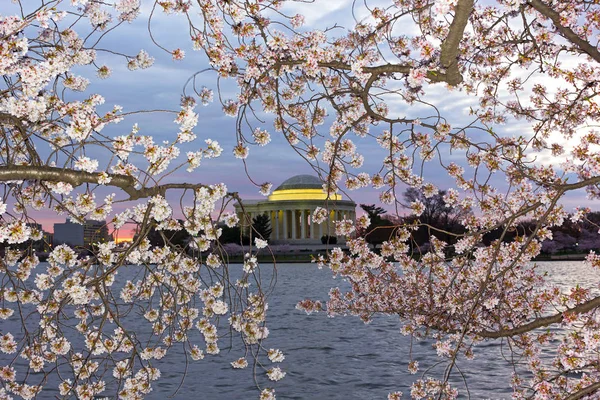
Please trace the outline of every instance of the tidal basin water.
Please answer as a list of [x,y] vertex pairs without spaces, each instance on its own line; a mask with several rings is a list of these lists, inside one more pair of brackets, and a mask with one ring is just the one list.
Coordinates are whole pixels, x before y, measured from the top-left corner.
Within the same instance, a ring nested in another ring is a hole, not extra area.
[[[277,283],[269,301],[270,335],[264,344],[266,348],[280,348],[287,357],[281,366],[287,373],[286,377],[274,385],[278,399],[386,399],[389,392],[402,390],[405,398],[410,398],[410,384],[420,375],[410,375],[407,370],[410,340],[401,334],[398,317],[379,317],[367,326],[355,317],[328,318],[324,313],[309,315],[295,309],[296,302],[305,298],[326,299],[330,287],[345,285],[338,279],[333,279],[329,270],[320,270],[311,264],[277,264]],[[148,398],[159,399],[172,396],[177,399],[235,399],[258,398],[256,390],[252,383],[250,367],[245,371],[233,370],[229,364],[239,355],[223,352],[217,357],[208,357],[201,361],[188,364],[187,379],[176,394],[184,368],[181,357],[169,357],[162,368],[163,378],[157,382],[154,393]],[[476,357],[473,361],[460,364],[467,381],[471,399],[509,399],[511,395],[509,363],[502,358],[500,341],[480,344],[475,350]],[[558,284],[565,290],[579,283],[589,287],[598,287],[600,272],[584,266],[582,262],[539,262],[540,270],[548,272],[552,282]],[[429,341],[413,342],[413,352],[422,367],[430,367],[439,361]],[[468,397],[465,387],[456,380],[462,398]],[[242,266],[232,265],[233,270]]]
[[[412,347],[414,357],[419,360],[421,369],[417,375],[410,375],[407,370],[411,344],[409,338],[401,335],[398,317],[379,316],[366,326],[356,317],[329,318],[323,313],[308,315],[295,309],[296,302],[308,298],[326,300],[329,289],[338,286],[343,288],[347,285],[339,279],[333,279],[329,270],[320,270],[313,264],[277,264],[277,281],[269,299],[268,324],[270,335],[263,345],[267,348],[279,348],[285,353],[285,361],[279,365],[288,375],[276,384],[266,381],[263,370],[258,370],[259,383],[275,388],[278,399],[385,399],[390,392],[401,390],[406,398],[410,398],[410,385],[425,368],[433,367],[433,371],[442,372],[442,367],[434,368],[439,361],[430,341],[413,342]],[[222,352],[216,356],[207,355],[203,360],[186,362],[186,357],[179,346],[174,346],[165,357],[153,364],[161,370],[162,377],[154,383],[148,399],[205,399],[209,400],[258,399],[258,393],[252,378],[252,362],[249,356],[250,366],[244,370],[234,370],[229,363],[242,356],[238,350],[227,351],[228,339],[218,341]],[[511,371],[510,365],[503,357],[500,341],[482,343],[475,348],[475,360],[458,364],[468,383],[468,392],[458,376],[452,382],[458,387],[461,398],[484,399],[508,399],[512,396],[509,384]],[[552,282],[567,290],[579,283],[584,287],[597,288],[600,281],[600,272],[584,266],[582,262],[538,262],[541,271],[547,271]],[[43,399],[59,398],[57,384],[51,379],[38,398]],[[119,274],[119,280],[132,279],[136,267],[125,267]],[[9,320],[0,325],[0,331],[15,330],[18,335],[18,326]],[[273,271],[265,264],[261,269],[263,282],[269,282]],[[241,273],[242,265],[231,265],[230,270],[233,280]],[[0,361],[4,366],[7,360],[4,354]],[[102,394],[114,398],[114,394],[107,391]],[[267,359],[265,364],[268,368],[272,365]]]

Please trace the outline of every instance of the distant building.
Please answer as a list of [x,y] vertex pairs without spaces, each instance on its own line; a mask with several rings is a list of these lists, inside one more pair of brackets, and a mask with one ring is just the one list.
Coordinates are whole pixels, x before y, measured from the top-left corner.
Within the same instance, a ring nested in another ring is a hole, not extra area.
[[80,247],[84,245],[84,226],[78,223],[75,223],[68,219],[63,223],[55,223],[54,226],[53,245],[56,246],[66,244],[72,247],[78,246]]
[[[354,221],[356,216],[355,211],[356,204],[351,201],[342,199],[341,195],[337,194],[328,197],[319,178],[311,175],[296,175],[285,181],[269,196],[268,200],[261,200],[257,201],[247,200],[243,202],[244,210],[250,217],[244,220],[241,207],[236,203],[235,208],[240,218],[242,228],[248,232],[253,217],[264,213],[269,217],[272,231],[270,237],[270,243],[277,244],[314,244],[321,243],[321,237],[326,235],[335,236],[335,221],[346,219]],[[312,214],[317,207],[329,208],[329,219],[319,224],[312,220]],[[344,238],[340,238],[342,243]]]
[[53,233],[51,233],[44,231],[43,234],[41,251],[46,252],[48,252],[52,251],[53,241]]
[[112,240],[112,239],[108,232],[108,228],[105,222],[99,221],[86,220],[83,225],[68,219],[63,223],[55,223],[54,226],[53,245],[55,246],[63,244],[67,244],[72,247],[90,247],[90,244],[106,242]]
[[88,248],[91,244],[98,243],[105,243],[113,239],[110,234],[109,236],[108,228],[105,221],[98,221],[86,220],[84,226],[83,225],[84,231],[83,235],[84,242],[84,246]]

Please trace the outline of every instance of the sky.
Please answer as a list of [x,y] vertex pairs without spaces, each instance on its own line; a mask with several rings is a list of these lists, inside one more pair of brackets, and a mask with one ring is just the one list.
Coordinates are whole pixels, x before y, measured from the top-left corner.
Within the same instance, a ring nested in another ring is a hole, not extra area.
[[[105,109],[110,109],[115,104],[122,106],[125,112],[137,110],[163,109],[178,110],[180,97],[186,81],[195,73],[208,67],[205,55],[192,50],[185,22],[181,16],[166,16],[159,12],[153,20],[152,31],[160,45],[170,49],[181,48],[187,53],[183,61],[173,61],[171,55],[162,51],[151,42],[146,26],[151,2],[144,1],[141,15],[135,22],[120,27],[104,39],[102,47],[116,49],[135,56],[141,48],[147,51],[156,59],[154,66],[146,70],[129,71],[123,59],[107,54],[99,54],[99,63],[106,62],[113,70],[112,77],[101,81],[90,68],[82,68],[79,72],[92,81],[85,94],[99,93],[106,98]],[[169,180],[211,184],[224,182],[230,191],[238,191],[243,198],[250,199],[262,198],[257,189],[245,175],[242,162],[233,156],[231,150],[235,143],[235,119],[224,115],[217,101],[206,107],[198,106],[199,123],[194,131],[201,140],[197,145],[203,144],[203,139],[210,138],[218,141],[226,149],[220,159],[202,160],[202,165],[192,174],[178,172]],[[248,171],[256,182],[272,182],[274,188],[289,177],[299,174],[315,174],[311,168],[272,128],[272,124],[268,120],[263,128],[269,130],[274,141],[266,147],[251,147],[248,161]],[[306,15],[306,26],[323,28],[334,23],[344,26],[352,26],[350,7],[352,0],[316,0],[316,5],[294,4],[287,10],[291,13],[302,12]],[[111,135],[127,135],[135,122],[140,126],[140,134],[155,136],[155,142],[172,139],[178,130],[173,114],[157,113],[130,116],[117,125],[110,125],[102,132]],[[427,98],[434,99],[440,112],[456,127],[471,120],[468,114],[469,107],[477,104],[477,99],[469,97],[458,91],[449,91],[442,85],[432,86]],[[381,150],[374,140],[363,140],[353,137],[366,160],[364,170],[373,173],[379,171]],[[448,188],[447,179],[433,162],[426,170],[424,177],[442,189]],[[371,188],[348,193],[356,203],[378,203],[378,191]],[[39,212],[38,218],[46,230],[52,231],[52,223],[64,221],[65,216],[49,215]],[[216,76],[212,71],[196,76],[200,84],[216,90]],[[0,4],[0,15],[10,15],[16,13],[15,5],[3,0]],[[236,94],[235,88],[230,82],[221,86],[221,95],[225,98],[234,98]],[[582,197],[580,193],[564,200],[568,208],[581,205]],[[391,108],[400,115],[405,115],[410,111],[406,105],[392,101]],[[527,129],[526,123],[520,122],[499,129],[518,132]],[[23,4],[34,4],[38,2],[25,0]],[[328,128],[326,123],[324,129],[326,134]],[[545,160],[552,163],[558,160]]]

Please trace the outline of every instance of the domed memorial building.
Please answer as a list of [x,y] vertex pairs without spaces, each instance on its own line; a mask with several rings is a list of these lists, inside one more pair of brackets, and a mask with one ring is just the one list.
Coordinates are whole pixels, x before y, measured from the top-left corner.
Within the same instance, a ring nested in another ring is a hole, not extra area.
[[[335,222],[344,219],[355,220],[355,203],[348,200],[342,200],[342,195],[336,194],[332,195],[328,198],[321,181],[318,177],[310,175],[296,175],[286,180],[265,200],[247,200],[243,202],[244,210],[251,218],[242,219],[242,210],[238,203],[234,206],[242,224],[243,229],[248,230],[252,221],[257,215],[265,214],[269,217],[272,231],[268,242],[274,244],[316,244],[321,243],[321,237],[325,235],[335,236]],[[319,225],[312,220],[312,214],[317,207],[327,208],[330,212],[330,218]],[[339,242],[343,242],[343,238],[338,238]]]

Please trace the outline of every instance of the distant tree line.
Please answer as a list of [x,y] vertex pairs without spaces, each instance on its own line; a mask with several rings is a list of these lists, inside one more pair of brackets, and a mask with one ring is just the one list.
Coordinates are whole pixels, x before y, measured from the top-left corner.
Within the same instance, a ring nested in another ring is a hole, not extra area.
[[[427,197],[420,191],[410,187],[403,194],[404,204],[407,209],[412,202],[419,201],[425,206],[421,215],[417,217],[413,215],[404,217],[389,215],[385,209],[371,204],[360,204],[361,208],[366,212],[370,219],[370,225],[365,229],[358,232],[359,236],[365,237],[368,243],[377,246],[388,240],[401,225],[411,227],[411,237],[409,244],[412,251],[425,252],[429,249],[430,238],[433,236],[447,243],[450,254],[458,237],[465,232],[463,221],[470,215],[470,211],[459,207],[448,207],[443,199],[447,191],[441,190],[432,196]],[[600,212],[594,211],[586,214],[580,221],[574,222],[569,218],[563,225],[551,228],[552,238],[542,242],[542,253],[549,254],[583,252],[600,249]],[[508,230],[501,227],[487,233],[482,238],[481,243],[487,246],[500,239],[504,242],[513,242],[517,236],[530,235],[536,229],[536,220],[527,220],[522,222],[515,228]]]
[[367,213],[370,219],[370,224],[364,231],[358,232],[371,244],[377,246],[390,238],[394,234],[396,227],[401,225],[412,226],[410,245],[411,249],[424,251],[428,248],[431,235],[451,245],[455,243],[457,235],[462,234],[465,230],[461,222],[469,212],[460,207],[447,207],[444,198],[446,191],[441,190],[430,196],[426,196],[420,191],[414,188],[408,188],[403,195],[403,203],[407,209],[412,202],[421,202],[424,206],[423,211],[419,217],[413,216],[399,217],[388,215],[385,209],[367,204],[360,204],[361,208]]
[[[251,241],[251,239],[247,232],[243,232],[239,226],[233,227],[222,226],[222,234],[219,241],[224,244],[229,243],[249,245]],[[257,237],[265,240],[269,240],[272,232],[269,216],[266,214],[260,214],[252,219],[252,223],[250,231],[252,232],[252,237]]]
[[[169,245],[182,249],[186,248],[191,238],[190,234],[185,230],[173,230],[165,229],[157,230],[154,226],[150,228],[147,237],[152,247],[159,247]],[[220,243],[225,244],[230,243],[248,245],[250,242],[250,238],[247,232],[242,232],[239,226],[231,227],[225,225],[220,226],[221,230]],[[252,236],[262,238],[268,240],[272,232],[269,217],[264,213],[253,218],[252,223]],[[178,219],[178,223],[182,226],[184,221]]]

